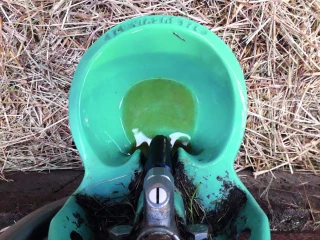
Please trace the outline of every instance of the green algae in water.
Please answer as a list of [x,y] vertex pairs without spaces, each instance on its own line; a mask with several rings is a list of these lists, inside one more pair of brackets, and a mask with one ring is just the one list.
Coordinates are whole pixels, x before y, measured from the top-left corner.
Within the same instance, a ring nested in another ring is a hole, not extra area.
[[196,123],[196,103],[196,99],[188,88],[176,81],[164,79],[154,79],[142,81],[136,84],[128,90],[124,97],[120,108],[123,127],[128,139],[133,143],[135,140],[132,130],[137,129],[145,134],[147,137],[152,138],[157,135],[163,135],[168,136],[173,133],[178,132],[186,134],[191,137],[194,131]]

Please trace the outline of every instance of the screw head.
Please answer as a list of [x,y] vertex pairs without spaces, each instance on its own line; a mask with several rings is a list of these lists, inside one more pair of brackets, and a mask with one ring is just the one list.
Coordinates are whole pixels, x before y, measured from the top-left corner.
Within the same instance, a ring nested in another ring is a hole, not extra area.
[[167,194],[166,190],[160,187],[156,187],[156,188],[151,189],[149,193],[149,200],[154,204],[160,204],[164,203],[167,198]]

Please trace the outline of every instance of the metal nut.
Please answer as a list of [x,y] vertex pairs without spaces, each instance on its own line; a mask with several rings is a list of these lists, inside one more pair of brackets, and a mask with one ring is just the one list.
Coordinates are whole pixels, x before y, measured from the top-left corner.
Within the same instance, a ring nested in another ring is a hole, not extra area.
[[119,225],[111,228],[108,233],[109,233],[109,239],[112,240],[122,240],[127,238],[130,234],[132,230],[132,226],[128,225]]
[[187,229],[188,238],[186,239],[191,240],[203,240],[208,239],[208,226],[203,224],[191,224],[193,225],[188,225],[186,231]]

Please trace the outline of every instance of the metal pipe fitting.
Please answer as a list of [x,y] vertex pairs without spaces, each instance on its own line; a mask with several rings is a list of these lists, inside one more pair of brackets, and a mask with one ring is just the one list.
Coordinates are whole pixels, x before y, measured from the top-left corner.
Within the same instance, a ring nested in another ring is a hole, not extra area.
[[175,221],[174,196],[174,182],[173,177],[171,173],[167,168],[161,167],[156,167],[150,169],[147,173],[144,180],[144,227],[139,235],[138,239],[152,239],[149,237],[155,236],[155,234],[165,236],[169,239],[180,239],[178,236],[178,232]]

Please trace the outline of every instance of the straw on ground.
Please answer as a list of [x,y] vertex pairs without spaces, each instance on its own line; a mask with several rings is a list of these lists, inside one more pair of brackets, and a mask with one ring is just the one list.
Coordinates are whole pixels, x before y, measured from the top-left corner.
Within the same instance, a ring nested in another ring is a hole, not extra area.
[[5,179],[3,172],[16,170],[30,171],[80,168],[81,163],[70,134],[67,103],[72,76],[81,57],[87,48],[100,36],[110,28],[120,22],[133,17],[154,14],[180,15],[191,19],[204,25],[223,39],[235,53],[244,71],[247,86],[249,102],[249,114],[244,141],[235,164],[238,171],[250,167],[254,169],[256,175],[278,168],[294,171],[306,171],[320,173],[320,32],[320,3],[316,0],[240,0],[221,1],[172,0],[164,1],[140,0],[80,0],[42,0],[7,0],[0,3],[0,68],[1,74],[0,97],[0,166],[1,178]]

